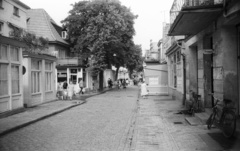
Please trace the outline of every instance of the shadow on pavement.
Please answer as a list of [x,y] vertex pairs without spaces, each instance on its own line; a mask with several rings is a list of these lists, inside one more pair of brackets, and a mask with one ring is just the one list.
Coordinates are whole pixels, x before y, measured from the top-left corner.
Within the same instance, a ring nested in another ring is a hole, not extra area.
[[236,145],[234,144],[240,143],[237,141],[240,141],[236,138],[233,138],[229,139],[225,137],[224,136],[221,132],[216,132],[218,133],[208,133],[209,136],[218,143],[225,149],[231,149]]

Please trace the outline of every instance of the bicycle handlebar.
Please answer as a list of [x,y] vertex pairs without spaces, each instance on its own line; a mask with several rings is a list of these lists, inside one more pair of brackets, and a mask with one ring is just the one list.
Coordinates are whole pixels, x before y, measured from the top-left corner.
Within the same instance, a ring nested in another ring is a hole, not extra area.
[[211,95],[214,99],[215,101],[216,99],[216,103],[214,105],[215,107],[218,103],[219,101],[220,103],[220,99],[216,98],[214,95],[214,93],[208,93],[208,95]]

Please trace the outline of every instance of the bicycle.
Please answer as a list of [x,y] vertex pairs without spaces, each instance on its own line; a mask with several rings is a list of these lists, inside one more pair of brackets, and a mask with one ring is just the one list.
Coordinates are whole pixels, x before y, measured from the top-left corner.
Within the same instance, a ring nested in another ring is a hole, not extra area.
[[[226,138],[231,138],[234,134],[236,130],[236,116],[234,111],[234,108],[229,107],[229,104],[233,101],[226,99],[223,100],[224,104],[220,104],[218,103],[222,101],[221,100],[215,97],[214,94],[215,93],[209,93],[216,101],[212,109],[213,111],[211,115],[209,117],[206,123],[208,129],[211,129],[213,124],[217,127],[219,127],[223,134]],[[219,109],[219,105],[220,106],[224,107],[221,109]],[[220,112],[221,111],[223,112]]]
[[191,89],[190,92],[192,96],[190,107],[191,108],[187,111],[193,116],[195,116],[195,113],[198,113],[202,111],[200,107],[201,97],[201,95],[199,95],[193,91]]

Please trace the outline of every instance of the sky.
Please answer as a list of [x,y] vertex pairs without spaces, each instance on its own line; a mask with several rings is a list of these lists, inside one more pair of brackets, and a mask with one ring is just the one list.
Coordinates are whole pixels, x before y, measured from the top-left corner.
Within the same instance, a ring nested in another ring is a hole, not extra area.
[[[135,37],[134,35],[134,40],[135,44],[143,45],[142,46],[143,51],[147,50],[145,49],[150,49],[150,40],[154,41],[152,42],[157,42],[162,38],[162,34],[163,22],[168,22],[169,24],[169,11],[171,7],[174,0],[120,0],[122,5],[124,5],[131,9],[132,12],[136,15],[138,15],[138,17],[135,21],[135,25],[134,26],[136,33]],[[29,6],[29,7],[33,9],[40,8],[44,9],[53,19],[57,24],[61,26],[61,20],[65,19],[68,15],[69,10],[73,9],[72,8],[71,4],[75,4],[73,3],[80,1],[78,0],[19,0],[22,2]]]

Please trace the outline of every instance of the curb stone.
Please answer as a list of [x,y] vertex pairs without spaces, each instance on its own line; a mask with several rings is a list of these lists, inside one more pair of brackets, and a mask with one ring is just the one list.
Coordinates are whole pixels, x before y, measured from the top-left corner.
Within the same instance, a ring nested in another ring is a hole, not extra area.
[[76,102],[76,103],[65,108],[55,111],[51,113],[35,119],[19,125],[9,129],[5,130],[1,132],[0,133],[0,137],[1,137],[7,134],[22,128],[30,125],[37,122],[50,117],[59,113],[63,112],[72,108],[86,103],[86,101],[82,101],[80,104],[80,102]]

